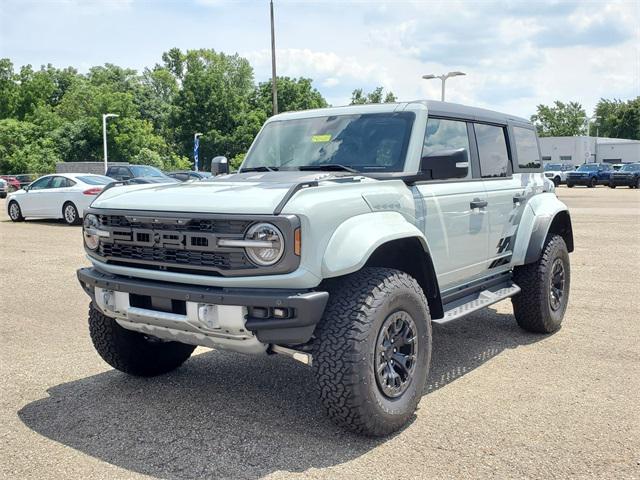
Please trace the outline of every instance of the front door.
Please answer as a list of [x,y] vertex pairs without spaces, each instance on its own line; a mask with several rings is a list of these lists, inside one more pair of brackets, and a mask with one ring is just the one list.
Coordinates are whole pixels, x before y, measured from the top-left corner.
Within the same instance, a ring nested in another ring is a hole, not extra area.
[[48,176],[39,179],[30,184],[29,189],[25,194],[19,197],[19,201],[23,216],[45,216],[47,208],[46,192],[49,187],[52,177]]
[[[418,222],[424,230],[430,249],[440,288],[445,289],[465,283],[481,276],[486,270],[487,261],[489,221],[486,207],[487,199],[483,181],[473,181],[471,167],[468,167],[467,178],[446,181],[426,182],[415,187],[423,210],[418,212]],[[429,117],[422,156],[438,151],[463,148],[467,150],[468,159],[472,159],[469,138],[469,127],[466,121]]]

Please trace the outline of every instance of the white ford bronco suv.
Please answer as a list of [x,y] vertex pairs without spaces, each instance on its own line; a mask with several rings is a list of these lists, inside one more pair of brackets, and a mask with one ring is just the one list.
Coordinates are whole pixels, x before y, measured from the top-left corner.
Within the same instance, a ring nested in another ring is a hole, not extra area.
[[[433,324],[452,321],[506,298],[512,299],[515,321],[528,332],[550,333],[559,329],[567,306],[570,281],[569,253],[573,250],[572,225],[567,207],[555,196],[553,184],[543,174],[536,132],[529,121],[485,110],[433,101],[354,106],[280,114],[269,119],[255,139],[238,173],[182,184],[120,185],[105,189],[84,216],[83,238],[91,267],[78,270],[79,282],[90,297],[89,330],[96,349],[106,362],[129,375],[150,376],[166,373],[182,365],[197,345],[255,355],[280,353],[309,365],[315,375],[318,395],[329,416],[338,424],[365,435],[385,435],[402,427],[411,418],[425,389],[430,364]],[[226,159],[217,156],[212,169],[225,171]]]

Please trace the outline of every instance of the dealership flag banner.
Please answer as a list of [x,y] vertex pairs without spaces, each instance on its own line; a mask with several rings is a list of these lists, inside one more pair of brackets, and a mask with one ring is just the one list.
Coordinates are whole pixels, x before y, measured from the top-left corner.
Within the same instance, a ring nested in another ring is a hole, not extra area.
[[199,138],[197,135],[194,140],[194,147],[193,151],[194,161],[194,170],[197,171],[199,170],[199,159],[198,155],[199,145]]

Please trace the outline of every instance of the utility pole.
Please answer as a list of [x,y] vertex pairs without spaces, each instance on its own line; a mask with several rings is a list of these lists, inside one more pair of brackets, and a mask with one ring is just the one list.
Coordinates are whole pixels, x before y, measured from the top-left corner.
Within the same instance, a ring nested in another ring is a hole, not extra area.
[[276,80],[276,68],[275,45],[274,18],[274,13],[273,0],[270,0],[270,11],[271,33],[272,74],[272,87],[273,109],[273,115],[277,115],[278,111],[277,89]]
[[467,75],[463,72],[458,71],[454,71],[443,75],[438,75],[430,74],[421,76],[424,79],[433,79],[437,78],[441,80],[441,101],[445,102],[445,83],[448,78],[456,76],[462,76]]
[[107,124],[107,119],[113,117],[117,117],[120,115],[107,113],[102,115],[103,127],[103,141],[104,163],[104,169],[106,174],[108,166],[107,143],[107,132],[106,128]]

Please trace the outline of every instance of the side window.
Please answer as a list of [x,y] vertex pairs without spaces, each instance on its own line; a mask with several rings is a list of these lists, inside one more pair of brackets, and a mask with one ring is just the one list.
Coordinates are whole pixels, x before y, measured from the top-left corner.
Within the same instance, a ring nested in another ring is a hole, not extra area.
[[541,165],[538,147],[534,130],[518,127],[514,127],[513,129],[519,169],[538,169]]
[[66,180],[66,187],[71,187],[77,184],[76,183],[76,182],[68,178]]
[[467,123],[463,121],[434,118],[428,118],[425,137],[423,145],[422,157],[425,157],[436,152],[447,150],[465,149],[468,159],[470,159],[469,139],[467,128]]
[[63,188],[67,186],[66,179],[66,178],[58,176],[56,176],[52,178],[51,182],[48,188]]
[[49,185],[52,179],[52,177],[45,177],[36,181],[31,185],[30,190],[39,190],[49,188]]
[[508,176],[508,170],[509,158],[504,127],[482,124],[474,124],[480,162],[481,175],[483,178],[504,177]]

